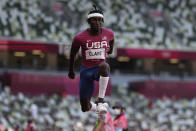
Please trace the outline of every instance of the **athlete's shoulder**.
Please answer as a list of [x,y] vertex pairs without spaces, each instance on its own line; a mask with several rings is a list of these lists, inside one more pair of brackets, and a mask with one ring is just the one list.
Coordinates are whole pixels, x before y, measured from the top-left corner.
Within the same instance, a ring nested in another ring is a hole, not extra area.
[[84,36],[86,32],[86,30],[84,30],[80,32],[75,35],[72,41],[72,45],[80,45],[84,38]]
[[87,30],[87,29],[82,31],[78,33],[77,33],[75,37],[80,37],[87,34],[88,33]]
[[76,34],[73,40],[80,41],[86,36],[88,35],[88,34],[87,30],[84,30]]
[[115,33],[110,29],[102,27],[103,31],[109,33]]
[[105,32],[103,33],[108,35],[110,39],[114,39],[114,32],[110,29],[106,28],[102,28],[102,31]]

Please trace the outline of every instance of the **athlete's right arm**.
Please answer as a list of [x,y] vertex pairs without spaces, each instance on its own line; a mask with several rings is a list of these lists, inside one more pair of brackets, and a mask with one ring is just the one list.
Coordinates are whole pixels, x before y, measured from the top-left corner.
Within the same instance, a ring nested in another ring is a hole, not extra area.
[[72,44],[70,53],[69,66],[69,71],[68,76],[70,79],[74,79],[75,78],[74,65],[77,52],[78,53],[80,46],[77,46],[80,44],[76,43],[76,40],[74,40]]

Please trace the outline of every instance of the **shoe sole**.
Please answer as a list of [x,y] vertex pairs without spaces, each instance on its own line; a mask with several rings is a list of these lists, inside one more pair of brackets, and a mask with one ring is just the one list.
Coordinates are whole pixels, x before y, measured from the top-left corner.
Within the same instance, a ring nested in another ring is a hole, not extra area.
[[107,113],[107,109],[103,109],[98,113],[103,114]]

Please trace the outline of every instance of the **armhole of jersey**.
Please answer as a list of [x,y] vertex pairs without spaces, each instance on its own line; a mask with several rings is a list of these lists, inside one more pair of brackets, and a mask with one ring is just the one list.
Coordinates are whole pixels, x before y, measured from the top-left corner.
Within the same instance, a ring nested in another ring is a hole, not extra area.
[[73,42],[72,45],[73,46],[79,48],[80,48],[80,40],[76,37],[75,37]]

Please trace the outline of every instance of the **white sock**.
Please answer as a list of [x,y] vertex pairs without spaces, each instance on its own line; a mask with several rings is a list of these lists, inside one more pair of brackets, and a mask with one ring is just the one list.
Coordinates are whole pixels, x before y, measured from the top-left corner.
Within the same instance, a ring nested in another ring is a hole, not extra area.
[[95,103],[91,102],[91,109],[89,110],[93,111],[96,111],[97,105]]
[[108,84],[109,78],[110,77],[106,77],[100,76],[99,83],[99,92],[98,97],[100,98],[104,98],[105,96],[106,89]]

